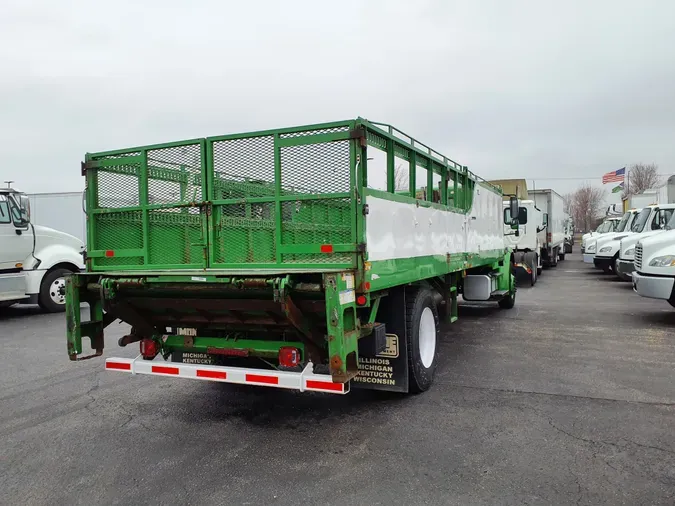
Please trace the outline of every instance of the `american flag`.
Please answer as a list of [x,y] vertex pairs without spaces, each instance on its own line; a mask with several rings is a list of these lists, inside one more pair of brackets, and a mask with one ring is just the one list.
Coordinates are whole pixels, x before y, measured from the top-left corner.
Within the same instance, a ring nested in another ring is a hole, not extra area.
[[607,173],[602,176],[602,183],[604,184],[614,182],[620,182],[624,181],[625,173],[625,167],[620,169]]

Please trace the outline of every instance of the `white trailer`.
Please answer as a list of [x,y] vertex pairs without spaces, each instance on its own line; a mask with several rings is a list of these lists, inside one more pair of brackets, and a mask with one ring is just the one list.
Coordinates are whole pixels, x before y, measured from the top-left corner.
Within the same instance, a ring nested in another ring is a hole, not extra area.
[[555,267],[559,259],[564,260],[565,221],[564,204],[562,196],[551,189],[541,189],[539,190],[531,190],[529,193],[530,198],[535,202],[536,207],[542,211],[543,215],[544,228],[540,233],[542,264],[546,267]]
[[43,226],[59,230],[75,237],[86,244],[86,215],[83,208],[83,192],[63,192],[61,193],[42,193],[26,194],[30,201],[31,217],[33,222]]

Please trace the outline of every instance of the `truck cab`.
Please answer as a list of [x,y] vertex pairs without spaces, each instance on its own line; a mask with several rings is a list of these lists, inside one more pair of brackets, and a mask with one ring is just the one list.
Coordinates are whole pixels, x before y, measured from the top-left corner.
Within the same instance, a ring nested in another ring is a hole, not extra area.
[[634,248],[634,260],[635,270],[632,274],[633,288],[640,296],[666,300],[675,308],[675,213],[673,213],[663,232],[645,237],[640,237]]
[[664,231],[669,223],[675,210],[675,204],[654,204],[646,207],[641,210],[636,217],[631,227],[632,233],[621,239],[619,245],[617,268],[617,274],[621,279],[628,280],[632,280],[632,274],[635,269],[634,263],[635,259],[635,247],[638,241],[650,236]]
[[80,240],[65,233],[31,223],[30,202],[25,194],[10,187],[0,189],[0,307],[6,307],[18,303],[38,304],[46,311],[53,312],[65,310],[65,277],[69,274],[84,269],[84,245]]
[[618,257],[619,241],[630,234],[632,225],[640,210],[632,209],[625,213],[616,227],[615,231],[603,234],[587,243],[587,253],[583,254],[585,263],[593,263],[595,267],[603,270],[608,273],[613,271],[617,273],[616,264]]
[[[522,278],[527,278],[532,286],[536,283],[538,277],[542,271],[542,262],[540,233],[546,229],[543,223],[543,213],[536,206],[534,200],[521,200],[519,206],[518,225],[511,225],[513,221],[510,212],[510,201],[504,201],[504,236],[505,246],[514,252],[514,259],[517,275]],[[518,234],[514,233],[517,228]]]
[[600,235],[608,233],[615,231],[617,226],[621,219],[620,217],[611,217],[606,219],[593,231],[589,232],[582,235],[581,250],[582,254],[586,253],[587,244],[588,244],[590,240],[595,239]]

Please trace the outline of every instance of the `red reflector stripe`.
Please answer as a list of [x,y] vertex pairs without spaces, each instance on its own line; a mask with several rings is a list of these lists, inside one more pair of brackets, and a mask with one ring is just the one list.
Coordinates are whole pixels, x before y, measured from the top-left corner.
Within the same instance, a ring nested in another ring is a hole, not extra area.
[[331,391],[335,391],[342,392],[343,390],[343,384],[339,383],[327,382],[323,381],[311,380],[307,380],[307,388],[323,390]]
[[105,256],[108,257],[114,257],[115,255],[115,254],[114,250],[106,250],[105,252]]
[[263,375],[250,374],[246,374],[245,379],[248,382],[254,382],[259,383],[272,384],[276,385],[279,381],[278,377]]
[[333,245],[329,244],[325,244],[320,246],[320,251],[323,253],[332,253],[333,251]]
[[105,365],[106,369],[125,370],[131,370],[131,364],[129,363],[105,362],[107,363]]
[[153,373],[158,373],[167,374],[178,375],[179,373],[179,369],[175,367],[159,366],[152,366],[151,371]]
[[217,379],[227,379],[227,373],[223,371],[219,371],[201,370],[198,369],[196,372],[196,376],[199,377]]

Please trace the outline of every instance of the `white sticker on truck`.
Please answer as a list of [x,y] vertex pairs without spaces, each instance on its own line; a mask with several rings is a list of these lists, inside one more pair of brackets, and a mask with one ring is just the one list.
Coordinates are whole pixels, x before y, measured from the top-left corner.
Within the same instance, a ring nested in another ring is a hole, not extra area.
[[339,295],[340,304],[343,305],[356,302],[355,301],[355,293],[353,289],[349,290],[345,290],[340,292]]

